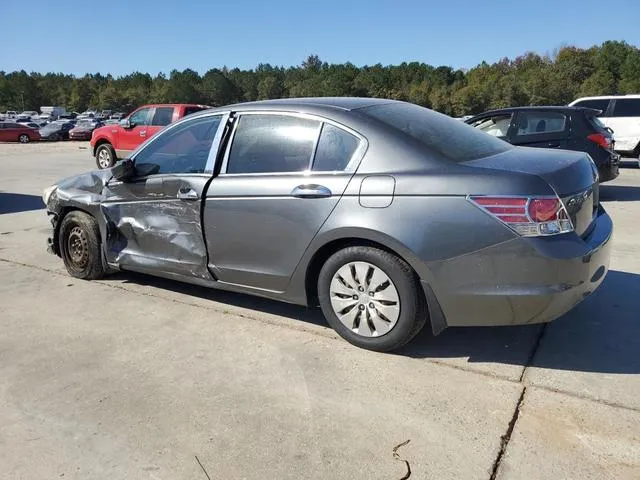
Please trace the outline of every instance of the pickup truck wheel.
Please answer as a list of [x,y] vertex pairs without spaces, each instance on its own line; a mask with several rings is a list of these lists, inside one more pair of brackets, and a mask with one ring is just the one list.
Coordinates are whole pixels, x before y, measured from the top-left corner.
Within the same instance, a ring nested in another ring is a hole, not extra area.
[[59,242],[59,250],[68,273],[73,277],[90,280],[101,278],[105,273],[102,262],[100,236],[98,225],[94,217],[80,211],[73,211],[65,216],[60,227]]
[[26,134],[21,134],[18,139],[20,143],[29,143],[30,139],[28,135]]
[[351,343],[362,348],[383,352],[398,349],[415,337],[425,324],[428,316],[425,300],[414,272],[406,262],[391,253],[367,246],[347,247],[337,252],[326,261],[321,270],[318,279],[318,297],[321,308],[328,322],[338,334]]
[[115,164],[116,156],[114,151],[110,144],[102,144],[96,149],[95,156],[97,165],[99,169],[106,169],[111,167]]

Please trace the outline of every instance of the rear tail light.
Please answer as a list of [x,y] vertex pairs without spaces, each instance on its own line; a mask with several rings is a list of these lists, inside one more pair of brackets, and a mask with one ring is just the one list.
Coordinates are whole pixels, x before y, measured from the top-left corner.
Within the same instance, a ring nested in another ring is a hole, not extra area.
[[595,133],[587,136],[587,139],[593,142],[606,149],[610,148],[612,144],[611,138],[603,134],[599,133]]
[[468,199],[482,210],[496,218],[521,236],[544,236],[572,232],[574,228],[565,208],[558,197],[513,197],[491,196],[469,196]]

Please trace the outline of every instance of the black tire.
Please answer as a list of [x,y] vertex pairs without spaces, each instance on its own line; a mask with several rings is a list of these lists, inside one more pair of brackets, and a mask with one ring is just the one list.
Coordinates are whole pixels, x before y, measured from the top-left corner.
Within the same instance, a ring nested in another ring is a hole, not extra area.
[[[380,352],[386,352],[398,349],[403,346],[416,336],[427,322],[428,316],[425,299],[417,278],[411,267],[403,260],[388,252],[376,248],[363,246],[347,247],[335,253],[324,263],[318,278],[318,299],[325,318],[334,330],[347,341],[359,347]],[[366,337],[356,333],[342,323],[334,311],[330,298],[330,284],[338,269],[352,262],[367,262],[380,269],[391,279],[397,291],[400,302],[400,314],[394,327],[384,335],[373,337]]]
[[115,152],[113,148],[110,144],[106,143],[98,146],[95,151],[95,155],[96,163],[99,169],[104,169],[111,168],[116,162],[116,156]]
[[101,278],[105,272],[102,264],[100,235],[98,225],[95,218],[84,212],[78,211],[73,211],[65,216],[60,227],[59,238],[59,250],[67,271],[71,276],[82,279],[91,280]]
[[60,135],[56,133],[57,134],[54,134],[50,137],[51,141],[60,141],[62,139]]
[[21,134],[20,136],[19,134],[18,141],[21,143],[28,143],[30,142],[30,138],[29,135],[25,134]]

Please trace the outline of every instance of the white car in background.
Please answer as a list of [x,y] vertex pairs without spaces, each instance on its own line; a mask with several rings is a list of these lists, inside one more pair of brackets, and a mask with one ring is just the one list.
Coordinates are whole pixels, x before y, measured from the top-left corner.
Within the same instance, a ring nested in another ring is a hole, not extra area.
[[602,114],[598,118],[604,125],[613,131],[615,142],[615,151],[625,156],[633,156],[638,162],[640,168],[640,95],[635,95],[583,97],[576,100],[568,105],[573,106],[590,108],[601,110]]

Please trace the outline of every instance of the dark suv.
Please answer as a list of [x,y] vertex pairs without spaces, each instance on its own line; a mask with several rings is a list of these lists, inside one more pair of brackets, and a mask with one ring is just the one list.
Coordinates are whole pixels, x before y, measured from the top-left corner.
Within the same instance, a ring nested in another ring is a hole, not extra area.
[[561,106],[545,107],[518,107],[489,111],[466,120],[466,123],[487,133],[519,146],[573,150],[588,153],[598,168],[601,183],[612,180],[619,175],[620,156],[614,152],[614,140],[612,130],[604,126],[596,116],[602,113],[595,109]]

